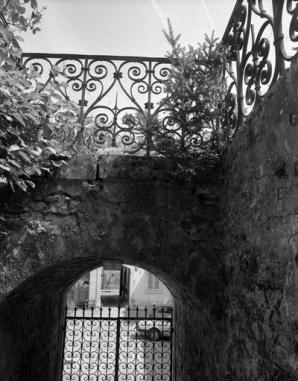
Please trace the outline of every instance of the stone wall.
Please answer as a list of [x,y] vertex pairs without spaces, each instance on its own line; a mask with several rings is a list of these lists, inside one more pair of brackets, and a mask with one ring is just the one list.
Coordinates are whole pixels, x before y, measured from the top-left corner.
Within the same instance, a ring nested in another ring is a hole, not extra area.
[[226,291],[226,296],[229,302],[227,313],[228,344],[227,348],[228,380],[298,380],[298,285],[297,281],[298,249],[298,124],[297,114],[298,96],[297,90],[298,76],[298,65],[295,61],[282,79],[278,81],[262,102],[255,107],[252,114],[236,136],[225,159],[224,173],[226,180],[223,191],[222,207],[225,212],[223,227],[225,231],[224,243],[226,250],[226,275],[229,281]]
[[0,196],[0,210],[2,218],[0,229],[3,238],[1,244],[1,288],[3,299],[0,305],[0,379],[4,381],[21,380],[46,380],[53,381],[58,379],[62,328],[61,323],[64,294],[73,283],[85,273],[102,265],[104,261],[115,261],[138,266],[152,272],[162,280],[171,291],[176,302],[175,345],[175,367],[176,381],[204,379],[221,379],[224,374],[221,348],[224,342],[222,325],[224,307],[222,274],[223,270],[222,248],[218,226],[220,218],[218,184],[218,169],[208,173],[203,172],[193,181],[177,181],[173,180],[171,163],[161,158],[113,157],[107,156],[95,161],[91,156],[78,156],[50,178],[35,178],[36,188],[27,193],[3,191]]
[[56,381],[59,374],[62,311],[65,292],[80,276],[107,261],[136,265],[154,273],[165,283],[172,293],[176,302],[175,349],[174,361],[175,381],[217,380],[266,381],[282,380],[287,381],[298,380],[298,179],[298,122],[297,103],[298,63],[294,62],[290,70],[277,82],[238,132],[222,161],[222,172],[219,177],[218,167],[211,171],[202,171],[196,179],[181,182],[173,179],[171,163],[161,158],[115,157],[103,157],[96,161],[91,156],[78,156],[50,178],[35,178],[36,188],[28,193],[0,191],[0,235],[1,239],[0,284],[2,299],[0,306],[0,379],[4,381],[19,380],[39,380]]

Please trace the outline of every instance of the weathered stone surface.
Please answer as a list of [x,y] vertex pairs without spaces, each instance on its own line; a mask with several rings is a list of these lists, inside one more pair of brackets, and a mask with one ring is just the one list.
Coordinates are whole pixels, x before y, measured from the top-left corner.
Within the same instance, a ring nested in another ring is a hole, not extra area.
[[261,103],[255,107],[254,111],[232,143],[230,155],[226,157],[224,171],[227,181],[223,192],[222,205],[226,212],[223,227],[225,231],[223,243],[226,248],[226,272],[229,283],[226,289],[226,294],[229,301],[227,316],[228,341],[227,348],[228,379],[251,380],[298,380],[298,352],[297,329],[298,314],[297,275],[298,230],[297,207],[298,203],[297,180],[298,134],[297,126],[293,121],[293,114],[297,109],[297,89],[298,65],[296,61],[285,76],[279,80]]
[[160,158],[120,157],[104,156],[97,161],[87,156],[75,158],[53,178],[36,178],[36,188],[29,193],[2,191],[0,195],[0,232],[1,236],[0,289],[2,300],[0,307],[0,379],[6,381],[56,380],[59,373],[59,363],[62,334],[61,327],[62,309],[65,292],[80,276],[108,260],[139,266],[157,275],[170,289],[176,301],[174,367],[175,381],[218,380],[265,381],[298,379],[298,192],[297,187],[298,165],[297,93],[298,65],[295,61],[289,71],[278,81],[239,131],[222,163],[222,172],[220,177],[217,170],[204,172],[196,180],[180,182],[173,179],[171,162]]
[[89,180],[89,179],[93,180],[96,178],[97,168],[97,160],[96,158],[86,154],[77,155],[72,158],[67,164],[62,166],[56,175],[56,177],[63,179],[69,179],[76,180],[74,179],[83,180]]
[[[177,182],[173,180],[171,163],[160,158],[105,157],[98,160],[98,167],[93,177],[87,176],[86,167],[81,163],[78,170],[72,170],[83,158],[75,159],[54,178],[36,178],[36,188],[29,193],[3,194],[0,200],[0,210],[4,219],[0,225],[0,230],[5,233],[1,248],[1,276],[0,284],[3,294],[11,290],[0,306],[0,354],[6,358],[0,368],[0,380],[18,380],[18,371],[22,376],[22,381],[37,379],[54,381],[56,376],[57,352],[61,339],[61,308],[63,296],[70,285],[87,271],[102,265],[103,260],[115,260],[145,268],[157,275],[170,289],[176,301],[175,348],[176,381],[196,380],[199,375],[219,379],[224,374],[220,348],[223,344],[223,330],[218,325],[223,320],[224,302],[221,278],[222,250],[218,240],[217,229],[220,213],[218,206],[218,188],[216,172],[208,179],[204,174],[196,181]],[[16,365],[11,358],[17,349],[18,354]],[[8,317],[17,309],[15,322]]]

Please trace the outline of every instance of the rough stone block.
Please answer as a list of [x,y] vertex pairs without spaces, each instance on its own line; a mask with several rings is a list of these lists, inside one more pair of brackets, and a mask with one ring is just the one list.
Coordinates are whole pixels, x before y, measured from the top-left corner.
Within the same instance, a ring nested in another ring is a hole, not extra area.
[[97,162],[95,158],[91,155],[83,154],[85,155],[77,155],[70,159],[68,163],[61,167],[56,177],[61,179],[82,180],[88,180],[95,181],[96,179],[97,166]]

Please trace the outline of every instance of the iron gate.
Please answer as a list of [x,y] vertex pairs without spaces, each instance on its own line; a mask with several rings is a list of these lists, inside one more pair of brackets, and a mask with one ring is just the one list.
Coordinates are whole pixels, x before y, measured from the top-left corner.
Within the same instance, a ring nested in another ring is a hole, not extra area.
[[150,310],[115,308],[108,307],[94,308],[66,309],[64,331],[64,339],[61,381],[127,381],[172,381],[172,334],[173,330],[172,307],[163,307],[161,313],[156,309]]

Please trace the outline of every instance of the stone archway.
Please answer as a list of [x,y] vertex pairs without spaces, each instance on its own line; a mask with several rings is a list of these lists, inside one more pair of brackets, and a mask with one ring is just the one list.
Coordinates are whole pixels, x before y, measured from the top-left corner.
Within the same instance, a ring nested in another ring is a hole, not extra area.
[[[0,303],[0,378],[5,381],[55,380],[55,371],[63,293],[81,274],[100,264],[103,259],[123,260],[153,269],[164,281],[175,295],[177,310],[177,338],[175,370],[177,381],[220,380],[226,375],[240,379],[266,379],[278,376],[291,379],[296,376],[297,286],[297,187],[297,130],[291,116],[296,112],[297,88],[297,61],[258,106],[245,127],[249,134],[239,134],[231,146],[228,157],[223,160],[226,182],[220,191],[218,171],[214,176],[209,172],[197,182],[176,182],[171,179],[162,160],[138,158],[105,158],[96,163],[89,157],[76,158],[53,179],[36,178],[36,190],[25,195],[19,192],[13,195],[1,190],[0,203],[5,222],[0,221],[1,231],[8,235],[1,243],[1,259],[6,261],[12,281],[1,274],[0,285],[12,291]],[[210,317],[222,317],[223,289],[228,300],[226,315],[226,335]],[[217,205],[221,191],[222,213]],[[227,362],[227,373],[223,367],[223,356]],[[221,233],[217,223],[225,225]],[[223,349],[226,337],[226,357]],[[11,243],[16,244],[10,252]]]
[[[36,178],[36,188],[27,193],[3,194],[0,203],[6,217],[6,222],[0,229],[7,232],[8,239],[2,242],[3,253],[17,282],[8,284],[10,288],[18,284],[6,297],[0,305],[1,312],[0,321],[0,354],[3,358],[0,374],[4,380],[35,380],[57,381],[57,350],[60,344],[61,313],[65,291],[84,273],[102,265],[103,261],[111,260],[138,266],[154,273],[170,290],[176,301],[176,332],[175,367],[176,381],[188,379],[196,380],[203,376],[212,379],[220,379],[222,372],[221,351],[223,332],[210,316],[222,317],[222,292],[219,261],[221,253],[216,233],[216,224],[219,218],[217,172],[191,182],[177,182],[172,179],[169,163],[158,158],[106,157],[96,162],[90,157],[81,156],[75,158],[53,178]],[[14,244],[13,253],[8,250],[12,240]]]
[[[34,379],[38,380],[57,381],[59,376],[59,361],[61,345],[61,322],[65,293],[81,275],[101,265],[104,259],[92,256],[71,259],[62,261],[30,277],[9,294],[6,299],[0,306],[0,355],[2,360],[0,372],[1,379],[4,381],[21,379],[25,381]],[[175,380],[183,380],[188,377],[193,380],[202,372],[212,372],[210,380],[217,378],[220,370],[219,352],[222,345],[222,335],[217,326],[213,323],[195,298],[190,295],[188,291],[178,284],[165,274],[157,270],[158,277],[165,283],[175,297],[176,303],[176,328],[175,336],[178,343],[175,348]],[[145,264],[137,263],[150,271],[154,270]],[[204,367],[200,369],[197,364],[201,361]],[[112,259],[119,261],[119,257]]]
[[132,380],[162,379],[166,381],[173,381],[173,362],[175,323],[175,300],[163,282],[152,273],[141,268],[116,261],[104,261],[102,267],[95,269],[81,277],[71,288],[67,295],[62,333],[63,343],[61,370],[61,381],[73,379],[94,379]]

